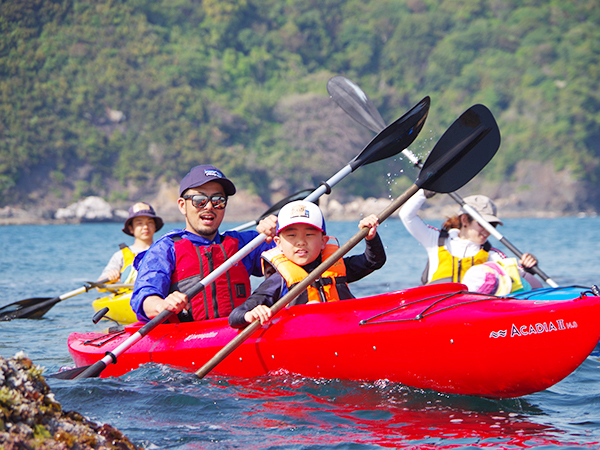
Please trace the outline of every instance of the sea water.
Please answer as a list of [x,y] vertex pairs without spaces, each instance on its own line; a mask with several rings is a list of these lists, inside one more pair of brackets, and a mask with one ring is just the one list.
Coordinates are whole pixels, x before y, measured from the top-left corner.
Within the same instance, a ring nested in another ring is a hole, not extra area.
[[[600,448],[600,362],[595,351],[574,373],[548,390],[516,399],[498,400],[443,394],[383,381],[372,383],[304,378],[292,375],[243,379],[211,375],[201,380],[189,373],[158,365],[145,366],[117,379],[47,380],[64,410],[76,410],[97,423],[108,423],[120,429],[135,443],[148,449],[365,449],[398,448],[406,449],[537,448],[542,449]],[[59,296],[96,279],[120,242],[131,243],[132,239],[121,232],[121,224],[84,224],[80,225],[0,226],[0,306],[26,298]],[[540,267],[560,285],[599,285],[600,243],[595,234],[600,227],[600,217],[550,219],[509,219],[500,230],[519,250],[537,255]],[[41,319],[0,322],[0,356],[9,357],[22,350],[49,374],[72,364],[66,344],[69,333],[102,330],[107,324],[92,324],[92,300],[101,295],[93,291],[65,300],[55,306]],[[357,297],[417,286],[426,261],[425,252],[396,219],[390,219],[379,228],[389,257],[385,267],[350,287]],[[328,231],[343,243],[357,232],[357,222],[329,222]],[[159,234],[183,224],[166,224]],[[492,244],[512,256],[502,245],[492,239]],[[362,242],[350,254],[360,253],[364,249]],[[418,345],[415,341],[398,345]]]

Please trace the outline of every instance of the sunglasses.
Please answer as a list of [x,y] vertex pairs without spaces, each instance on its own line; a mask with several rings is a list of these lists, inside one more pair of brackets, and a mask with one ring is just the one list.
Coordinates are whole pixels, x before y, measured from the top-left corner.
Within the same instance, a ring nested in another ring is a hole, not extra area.
[[225,208],[227,203],[227,197],[220,194],[216,194],[211,196],[210,197],[204,194],[195,194],[191,195],[185,195],[181,197],[186,200],[191,199],[192,201],[192,205],[197,208],[204,208],[207,204],[209,199],[214,209],[220,210]]

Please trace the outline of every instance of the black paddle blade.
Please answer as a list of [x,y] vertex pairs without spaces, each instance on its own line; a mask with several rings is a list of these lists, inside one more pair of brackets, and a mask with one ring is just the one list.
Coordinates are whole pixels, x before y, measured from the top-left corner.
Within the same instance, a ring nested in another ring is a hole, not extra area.
[[[295,193],[283,199],[276,203],[257,220],[257,222],[263,219],[272,214],[277,214],[281,208],[292,201],[301,200],[305,199],[306,197],[314,191],[314,189],[305,189]],[[318,204],[318,199],[314,202]]]
[[482,170],[497,152],[500,144],[500,132],[497,124],[490,110],[481,104],[477,104],[468,109],[449,127],[434,147],[423,166],[415,183],[419,187],[441,193],[453,192],[463,186]]
[[73,369],[63,370],[53,374],[46,376],[46,378],[51,378],[71,380],[75,379],[78,376],[91,366],[83,366],[79,367]]
[[54,298],[32,298],[18,301],[0,308],[0,321],[7,321],[20,318],[37,319],[41,318],[50,308],[60,301],[59,296]]
[[335,76],[328,81],[327,86],[328,93],[335,102],[348,114],[359,123],[372,131],[376,133],[384,129],[386,125],[384,120],[370,98],[364,93],[360,87],[348,79],[342,76]]
[[360,154],[355,157],[349,164],[353,171],[360,166],[373,163],[380,160],[388,158],[397,154],[412,144],[420,132],[424,124],[427,117],[430,105],[430,97],[425,97],[407,113],[384,129],[377,135],[373,139]]

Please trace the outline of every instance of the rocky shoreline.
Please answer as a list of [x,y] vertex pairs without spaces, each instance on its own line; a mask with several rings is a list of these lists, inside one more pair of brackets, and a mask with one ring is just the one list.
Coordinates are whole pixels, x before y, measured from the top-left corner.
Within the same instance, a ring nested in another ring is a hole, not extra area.
[[0,356],[0,448],[7,450],[63,450],[67,449],[80,450],[141,450],[118,430],[107,424],[100,425],[90,421],[77,412],[71,411],[63,411],[60,404],[55,399],[42,374],[42,369],[20,352],[13,358],[5,359]]
[[[0,209],[0,225],[19,225],[42,224],[40,225],[115,222],[122,223],[128,216],[128,204],[122,203],[113,206],[101,197],[90,196],[62,208],[45,210],[38,208],[28,209],[18,206],[7,206]],[[504,218],[553,218],[569,216],[596,216],[598,212],[591,210],[580,211],[561,205],[553,208],[546,204],[512,194],[507,197],[491,197],[497,205],[500,216]],[[340,202],[335,196],[321,196],[319,204],[327,221],[339,221],[358,220],[366,214],[379,213],[393,201],[387,198],[356,198],[350,201]],[[271,207],[257,197],[242,191],[231,197],[227,209],[226,221],[235,222],[243,222],[255,220]],[[425,204],[420,213],[423,220],[442,220],[455,214],[459,206],[446,195],[436,195]],[[178,210],[176,202],[177,192],[163,191],[149,200],[141,199],[150,202],[165,222],[183,222],[183,217]],[[398,215],[394,214],[389,219],[397,219]],[[463,197],[472,194],[464,192]]]

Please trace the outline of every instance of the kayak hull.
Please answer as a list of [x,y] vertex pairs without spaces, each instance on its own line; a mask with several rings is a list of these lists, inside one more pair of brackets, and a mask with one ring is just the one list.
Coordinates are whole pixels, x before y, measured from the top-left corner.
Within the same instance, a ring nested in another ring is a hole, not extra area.
[[[566,299],[553,300],[518,298],[505,299],[464,292],[465,286],[451,283],[414,288],[366,298],[321,304],[294,306],[280,312],[216,366],[213,372],[230,376],[253,377],[280,372],[295,373],[306,377],[371,381],[385,379],[417,388],[431,389],[445,393],[501,398],[517,397],[546,389],[566,377],[578,367],[592,351],[600,338],[600,299],[590,293]],[[119,376],[148,362],[170,365],[188,371],[197,371],[240,332],[229,327],[226,318],[208,321],[158,326],[119,357],[117,362],[108,366],[100,376]],[[73,334],[69,337],[69,351],[78,367],[93,364],[139,329],[138,324],[127,327],[121,334],[95,333]]]

